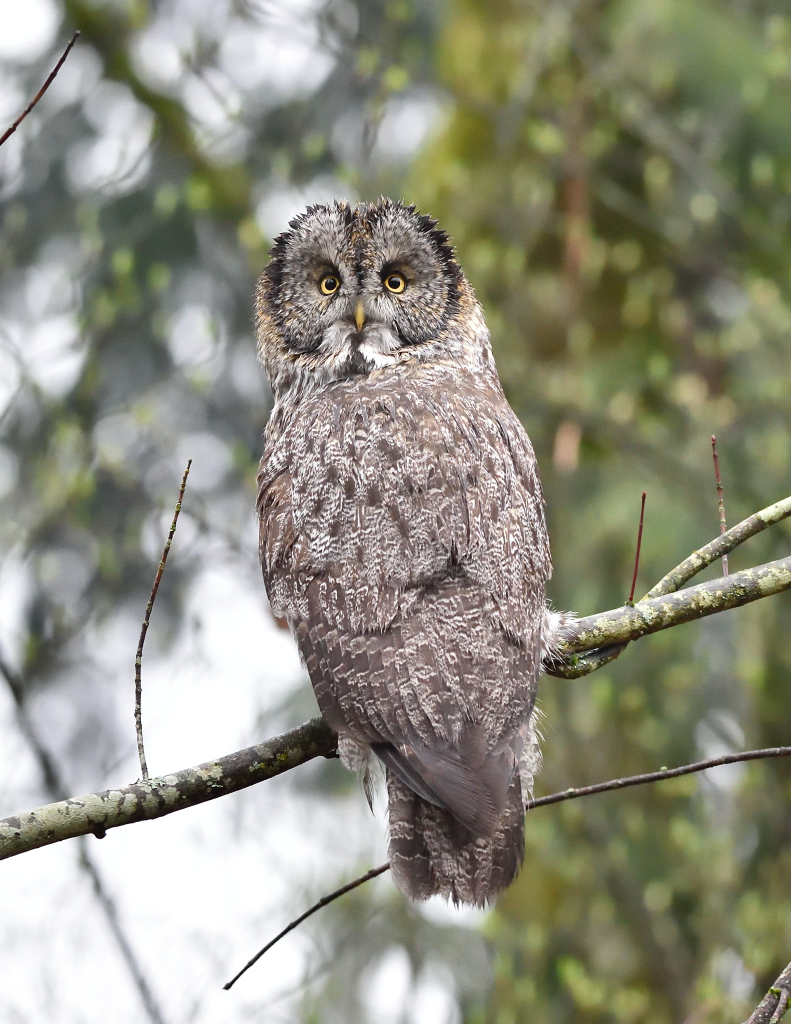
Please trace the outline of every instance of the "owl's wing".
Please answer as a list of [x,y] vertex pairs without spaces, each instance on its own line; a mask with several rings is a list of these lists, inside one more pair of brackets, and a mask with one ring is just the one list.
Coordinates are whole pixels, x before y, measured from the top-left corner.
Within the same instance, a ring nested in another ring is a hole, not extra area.
[[460,394],[457,376],[451,388],[436,385],[391,399],[386,394],[357,394],[355,402],[337,395],[333,410],[304,411],[287,460],[272,458],[265,467],[259,501],[262,517],[262,558],[272,605],[291,620],[323,714],[333,728],[369,744],[403,782],[426,799],[447,808],[475,834],[491,834],[505,801],[533,703],[540,662],[540,630],[549,560],[540,489],[530,443],[501,393],[470,386],[471,395]]
[[370,744],[381,760],[424,799],[448,809],[475,834],[490,835],[501,815],[508,787],[524,743],[518,726],[526,721],[533,705],[538,646],[527,647],[510,640],[482,606],[478,586],[456,576],[421,593],[408,612],[398,614],[385,630],[361,631],[351,626],[339,582],[315,578],[308,587],[308,617],[298,622],[295,633],[323,715],[335,730]]

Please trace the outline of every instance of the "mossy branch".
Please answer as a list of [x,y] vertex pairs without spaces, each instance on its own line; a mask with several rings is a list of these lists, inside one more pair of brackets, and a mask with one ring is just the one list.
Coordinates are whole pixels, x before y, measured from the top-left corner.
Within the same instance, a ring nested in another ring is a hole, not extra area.
[[[0,860],[66,839],[89,834],[102,838],[109,829],[139,821],[150,820],[232,793],[283,773],[318,756],[330,757],[335,754],[336,736],[319,717],[279,737],[192,768],[120,788],[53,803],[0,821]],[[551,674],[567,677],[584,675],[615,657],[631,640],[791,589],[791,556],[680,591],[680,586],[707,565],[769,525],[791,515],[791,497],[744,521],[687,559],[634,606],[626,606],[576,620],[567,630],[563,657],[546,666]]]
[[154,819],[240,790],[280,774],[319,756],[334,756],[336,738],[322,718],[316,718],[289,732],[268,741],[182,771],[119,788],[52,803],[28,812],[0,820],[0,860],[67,839],[91,833],[102,839],[109,829],[136,822]]

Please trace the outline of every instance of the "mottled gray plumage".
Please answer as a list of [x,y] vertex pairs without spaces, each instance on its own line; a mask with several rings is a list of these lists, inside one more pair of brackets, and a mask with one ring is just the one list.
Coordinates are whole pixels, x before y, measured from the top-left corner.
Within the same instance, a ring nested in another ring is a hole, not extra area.
[[523,860],[523,813],[539,758],[533,711],[542,652],[552,620],[545,615],[545,587],[551,568],[540,483],[530,441],[502,393],[482,312],[443,232],[412,208],[385,200],[355,206],[343,202],[307,209],[276,242],[256,296],[258,346],[276,398],[259,473],[260,555],[273,612],[289,620],[323,714],[339,737],[339,752],[347,767],[366,771],[373,752],[386,765],[392,867],[397,886],[417,900],[438,892],[458,902],[482,905],[513,880]]

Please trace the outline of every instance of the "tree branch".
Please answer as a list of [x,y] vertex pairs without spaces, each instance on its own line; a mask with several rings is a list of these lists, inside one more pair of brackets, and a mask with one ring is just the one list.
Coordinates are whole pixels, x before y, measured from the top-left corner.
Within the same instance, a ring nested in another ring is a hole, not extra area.
[[785,1014],[791,998],[791,963],[789,963],[770,988],[758,1006],[744,1024],[777,1024]]
[[228,982],[223,987],[225,991],[230,990],[243,974],[248,970],[272,947],[309,917],[325,906],[390,869],[390,861],[368,871],[363,875],[344,885],[323,897],[297,918],[292,921],[250,959],[240,971]]
[[[713,562],[768,527],[781,521],[791,515],[791,495],[751,516],[691,555],[669,573],[637,603],[642,605],[649,600],[674,593],[680,589],[683,585]],[[580,656],[574,654],[575,648],[574,641],[578,630],[588,619],[579,621],[566,630],[565,650],[572,652],[571,658],[562,655],[544,666],[548,674],[564,678],[579,678],[616,659],[627,648],[628,640],[612,645],[604,645]],[[724,609],[714,608],[709,614]]]
[[[108,829],[138,821],[153,819],[231,793],[277,775],[318,756],[335,756],[336,737],[319,717],[279,737],[235,753],[163,777],[55,803],[0,821],[0,860],[69,838],[92,833],[101,837]],[[791,556],[677,592],[671,592],[704,567],[751,536],[791,514],[791,496],[749,518],[684,561],[634,607],[626,606],[577,620],[567,629],[563,657],[544,666],[549,673],[567,678],[584,675],[618,655],[626,643],[639,637],[791,589]],[[658,589],[669,592],[651,597]]]
[[668,574],[645,595],[647,599],[662,596],[679,590],[686,582],[712,563],[771,525],[778,523],[791,515],[791,495],[752,515],[700,549],[694,552]]
[[232,793],[273,777],[319,756],[332,757],[335,751],[336,738],[322,718],[316,718],[294,730],[268,741],[182,771],[123,787],[52,803],[29,812],[0,820],[0,860],[77,836],[91,834],[103,837],[109,829],[140,821],[154,819]]
[[567,628],[564,648],[576,654],[636,639],[649,634],[736,607],[791,589],[791,556],[691,587],[679,592],[642,600],[633,607],[626,606],[579,619]]
[[[532,811],[538,808],[605,792],[619,790],[634,786],[648,784],[699,772],[724,765],[748,761],[791,756],[791,747],[776,747],[735,753],[685,765],[671,769],[664,768],[658,771],[614,779],[584,787],[572,788],[532,800],[528,804],[527,810]],[[251,958],[245,966],[223,987],[227,990],[272,947],[310,916],[347,893],[389,870],[391,865],[388,861],[324,896],[297,918],[292,921]],[[772,997],[779,1007],[778,989],[782,987],[783,978],[791,969],[790,963],[788,968],[770,991],[766,998]],[[766,1024],[765,1020],[751,1017],[747,1024]],[[770,1024],[777,1024],[778,1017],[772,1017]],[[786,978],[786,986],[791,985],[791,979]],[[666,974],[676,973],[671,970]]]

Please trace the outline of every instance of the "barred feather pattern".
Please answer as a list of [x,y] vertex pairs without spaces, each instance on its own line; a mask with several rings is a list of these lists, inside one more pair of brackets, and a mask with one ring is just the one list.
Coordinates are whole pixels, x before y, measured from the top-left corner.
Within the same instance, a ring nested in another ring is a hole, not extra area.
[[[259,342],[276,398],[259,475],[260,544],[265,583],[274,612],[288,618],[325,719],[338,734],[343,764],[366,775],[373,756],[386,766],[391,858],[396,885],[415,900],[438,893],[456,902],[483,906],[514,879],[523,860],[523,812],[540,759],[534,705],[542,652],[559,623],[545,617],[545,586],[551,567],[536,460],[527,435],[506,401],[496,373],[483,317],[471,289],[432,222],[392,203],[386,211],[399,227],[387,258],[401,244],[413,265],[429,267],[436,246],[436,272],[452,276],[452,310],[434,318],[441,327],[421,341],[366,354],[393,326],[378,321],[352,363],[332,359],[332,339],[312,352],[289,350],[274,314],[285,270],[263,278],[257,301]],[[358,288],[365,294],[366,267],[379,265],[365,246],[383,226],[378,213],[368,233],[345,208],[336,214],[333,245],[349,224],[359,250]],[[350,335],[329,327],[328,339],[342,338],[347,353]],[[289,238],[276,243],[287,270]],[[332,220],[333,208],[319,208],[321,218]]]

